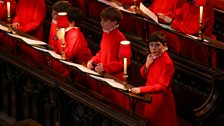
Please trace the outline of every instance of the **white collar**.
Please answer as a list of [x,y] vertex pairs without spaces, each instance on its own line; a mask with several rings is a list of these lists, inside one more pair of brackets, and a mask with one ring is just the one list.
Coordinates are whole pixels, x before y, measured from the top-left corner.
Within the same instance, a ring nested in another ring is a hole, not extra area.
[[109,32],[110,32],[119,27],[119,24],[116,25],[110,29],[108,30],[103,30],[103,32],[105,32],[109,34]]
[[75,29],[79,29],[79,27],[74,27],[76,26],[72,27],[69,27],[65,29],[65,32],[67,32],[72,29],[75,28]]

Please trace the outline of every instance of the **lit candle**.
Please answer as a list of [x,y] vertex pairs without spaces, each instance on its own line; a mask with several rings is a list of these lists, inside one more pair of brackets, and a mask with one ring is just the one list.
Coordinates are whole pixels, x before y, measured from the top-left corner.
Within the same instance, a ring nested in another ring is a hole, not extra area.
[[127,75],[127,58],[124,58],[124,75]]
[[7,2],[7,16],[9,19],[10,15],[10,2]]
[[203,11],[203,6],[200,6],[200,16],[199,23],[202,23]]

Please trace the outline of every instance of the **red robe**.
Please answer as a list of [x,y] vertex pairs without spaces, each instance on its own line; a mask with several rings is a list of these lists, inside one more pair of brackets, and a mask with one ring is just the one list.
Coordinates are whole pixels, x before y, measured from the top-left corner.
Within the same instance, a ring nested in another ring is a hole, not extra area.
[[[7,17],[7,7],[6,0],[1,1],[1,0],[0,1],[0,20],[4,19],[5,21]],[[13,17],[16,11],[16,8],[17,4],[15,0],[10,0],[10,16]]]
[[[86,40],[83,34],[79,28],[75,27],[73,27],[68,31],[66,32],[65,37],[65,54],[66,60],[70,61],[74,61],[78,63],[86,63],[92,56],[91,50],[89,48]],[[56,44],[57,48],[56,46],[57,53],[61,54],[62,50],[61,45],[61,41],[58,41]],[[60,52],[57,51],[59,50]]]
[[57,48],[55,47],[57,44],[56,45],[58,38],[56,34],[57,30],[57,23],[52,20],[51,23],[50,33],[49,36],[48,45],[49,45],[54,48]]
[[[188,3],[186,1],[182,8],[179,9],[175,11],[175,16],[171,25],[172,28],[176,29],[176,30],[187,34],[196,35],[198,34],[200,28],[199,27],[199,7],[194,4],[196,3]],[[180,51],[183,55],[192,57],[194,59],[199,61],[203,63],[208,63],[207,59],[207,55],[204,48],[199,45],[190,42],[186,40],[181,40],[181,51]],[[202,32],[207,36],[212,37],[213,28],[214,20],[214,14],[212,6],[208,5],[203,8],[203,9]]]
[[159,13],[163,13],[170,16],[174,14],[171,14],[178,8],[180,8],[183,4],[184,0],[154,0],[154,1],[149,7],[150,10],[156,14]]
[[[175,15],[171,25],[171,27],[177,30],[178,31],[188,34],[195,35],[193,34],[198,34],[199,30],[199,7],[194,4],[196,3],[188,3],[186,1],[182,8],[178,9],[175,11]],[[208,36],[212,36],[214,20],[214,14],[212,6],[208,5],[203,8],[203,16],[202,25],[203,33]]]
[[19,22],[21,26],[17,28],[19,29],[17,30],[22,30],[20,31],[25,32],[39,39],[39,40],[43,40],[44,38],[43,29],[42,24],[45,18],[46,12],[46,8],[44,0],[19,0],[18,5],[16,11],[16,16],[13,21],[14,22]]
[[[99,51],[91,60],[95,62],[96,63],[102,63],[104,71],[109,74],[112,75],[121,80],[123,80],[123,71],[124,67],[123,63],[123,59],[119,58],[118,56],[120,44],[121,41],[126,40],[125,36],[117,29],[114,29],[114,30],[108,33],[104,32],[102,38]],[[118,105],[122,106],[127,109],[129,109],[129,104],[128,99],[126,96],[119,92],[111,88],[112,87],[105,86],[102,84],[100,85],[98,84],[99,91],[102,95],[111,99],[117,103]],[[95,83],[90,82],[91,84],[91,88],[94,89],[96,85],[93,84]],[[128,60],[128,65],[130,65],[130,57]]]
[[[69,29],[65,34],[65,50],[64,48],[66,60],[71,61],[85,65],[86,63],[92,56],[91,50],[88,47],[88,45],[85,38],[83,34],[80,30],[79,28],[74,28],[76,27]],[[69,76],[69,72],[66,66],[62,65],[61,63],[55,62],[53,60],[53,69],[59,73],[67,77]],[[54,49],[56,53],[61,54],[62,50],[61,45],[61,40],[59,40],[55,42],[57,43],[53,43],[55,44],[52,46],[56,48]]]
[[175,103],[173,95],[171,90],[171,86],[170,83],[174,74],[174,65],[167,52],[164,52],[159,58],[155,60],[153,64],[148,68],[148,72],[146,74],[144,71],[145,64],[140,70],[140,73],[142,77],[146,79],[146,86],[144,86],[140,87],[140,92],[143,93],[152,93],[152,100],[151,104],[145,104],[144,116],[148,121],[148,125],[151,126],[177,126],[176,113]]

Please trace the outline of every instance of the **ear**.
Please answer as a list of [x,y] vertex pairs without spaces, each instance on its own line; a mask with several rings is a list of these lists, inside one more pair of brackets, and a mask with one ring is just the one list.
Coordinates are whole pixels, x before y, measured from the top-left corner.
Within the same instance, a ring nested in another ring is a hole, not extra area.
[[116,24],[117,26],[117,21],[111,21],[115,27]]
[[70,21],[72,22],[69,22],[70,27],[74,27],[75,26],[75,22],[74,21]]

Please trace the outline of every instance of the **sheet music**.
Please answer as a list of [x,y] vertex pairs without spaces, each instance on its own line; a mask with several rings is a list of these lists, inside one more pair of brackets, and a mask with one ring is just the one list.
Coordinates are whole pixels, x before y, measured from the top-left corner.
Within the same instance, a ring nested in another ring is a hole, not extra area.
[[21,39],[25,42],[30,45],[45,45],[48,43],[42,42],[44,41],[30,39],[19,35],[13,34],[8,33],[8,35],[9,35],[13,37]]
[[129,13],[133,13],[134,15],[135,12],[130,11],[123,8],[123,6],[120,6],[113,2],[111,2],[108,0],[97,0],[100,2],[110,6],[118,9]]
[[69,65],[76,67],[82,71],[86,73],[98,76],[102,76],[100,74],[92,70],[91,70],[84,66],[83,65],[71,62],[60,60],[62,62]]
[[49,50],[42,48],[34,46],[32,47],[34,48],[41,51],[45,52],[49,52],[51,50]]
[[0,30],[2,30],[8,32],[8,28],[7,27],[0,24]]
[[142,4],[142,1],[140,4],[140,10],[145,14],[148,16],[157,23],[158,23],[158,18],[156,14],[155,14]]
[[62,59],[62,56],[58,54],[53,51],[48,51],[49,54],[53,57],[57,59]]
[[112,79],[99,77],[98,76],[90,75],[92,77],[98,80],[105,81],[106,82],[113,87],[124,90],[127,90],[123,84],[119,83]]

